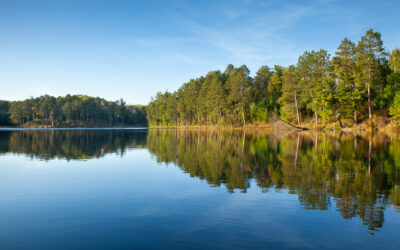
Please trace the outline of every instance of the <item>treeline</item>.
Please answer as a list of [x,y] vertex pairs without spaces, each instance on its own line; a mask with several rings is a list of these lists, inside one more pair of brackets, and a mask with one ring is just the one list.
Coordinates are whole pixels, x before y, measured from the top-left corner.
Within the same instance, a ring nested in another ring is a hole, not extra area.
[[45,95],[37,98],[32,98],[22,101],[0,101],[0,126],[22,126],[68,127],[80,127],[85,126],[89,127],[110,126],[147,126],[146,110],[144,106],[137,106],[127,105],[123,99],[116,101],[110,101],[97,97],[91,97],[84,95],[68,95],[64,97],[56,97]]
[[249,69],[244,65],[237,68],[229,64],[224,72],[213,71],[204,76],[191,80],[174,92],[157,93],[148,106],[147,112],[150,125],[157,126],[184,125],[243,125],[249,122],[267,122],[270,117],[277,116],[300,125],[307,123],[323,126],[334,122],[343,126],[357,124],[363,121],[369,121],[371,125],[376,123],[377,117],[400,119],[400,50],[396,49],[389,53],[385,51],[380,33],[371,30],[367,31],[357,44],[345,38],[338,47],[334,57],[330,56],[326,50],[312,51],[307,51],[298,58],[297,64],[286,67],[276,65],[272,68],[263,65],[252,78]]

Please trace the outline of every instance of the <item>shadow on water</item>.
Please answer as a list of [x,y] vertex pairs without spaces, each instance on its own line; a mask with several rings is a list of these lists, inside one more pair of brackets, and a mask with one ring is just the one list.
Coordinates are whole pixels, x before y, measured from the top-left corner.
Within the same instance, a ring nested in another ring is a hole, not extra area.
[[0,154],[9,153],[25,154],[33,158],[42,160],[61,159],[69,160],[99,158],[111,153],[122,155],[130,148],[147,148],[157,162],[174,164],[192,177],[203,179],[212,186],[223,186],[230,192],[240,191],[246,193],[253,180],[264,193],[272,190],[284,190],[297,195],[301,207],[305,209],[326,210],[334,206],[344,219],[358,217],[371,231],[383,226],[384,212],[387,207],[392,205],[400,212],[400,139],[382,134],[370,135],[339,133],[325,133],[307,132],[282,134],[277,132],[271,134],[237,131],[143,130],[139,131],[111,130],[27,130],[25,131],[1,131],[0,136]]

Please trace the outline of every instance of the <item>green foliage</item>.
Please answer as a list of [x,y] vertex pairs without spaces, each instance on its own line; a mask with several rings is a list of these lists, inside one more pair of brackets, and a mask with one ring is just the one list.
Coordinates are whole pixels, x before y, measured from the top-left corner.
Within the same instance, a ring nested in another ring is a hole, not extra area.
[[162,93],[157,93],[156,97],[152,99],[147,108],[149,123],[153,126],[195,125],[196,124],[207,125],[228,124],[235,125],[245,123],[246,119],[250,116],[249,112],[252,96],[253,83],[248,68],[244,65],[238,68],[229,65],[224,73],[217,71],[209,72],[206,76],[191,80],[176,91],[172,93],[168,92]]
[[398,49],[393,50],[391,54],[390,59],[388,63],[391,72],[388,76],[388,82],[396,88],[400,87],[400,49],[396,48]]
[[268,88],[271,83],[271,80],[272,74],[268,66],[262,66],[257,72],[254,78],[254,96],[255,102],[260,103],[264,101],[267,101],[268,96]]
[[246,120],[246,111],[248,107],[251,102],[251,97],[252,83],[251,78],[248,76],[249,72],[246,66],[245,70],[240,69],[235,69],[229,76],[227,81],[228,97],[227,99],[231,117],[230,116],[230,120],[234,120],[235,124],[241,123],[245,124]]
[[299,126],[301,122],[299,111],[300,108],[298,99],[301,92],[301,89],[299,85],[298,75],[296,71],[296,67],[292,65],[284,70],[283,74],[282,91],[282,95],[279,100],[282,105],[281,113],[283,118],[290,120],[296,120]]
[[127,125],[146,126],[147,122],[146,112],[144,106],[127,106],[123,99],[113,102],[107,101],[98,97],[91,97],[83,95],[68,95],[64,97],[54,97],[46,95],[37,98],[33,98],[22,101],[9,102],[9,108],[7,112],[10,116],[11,121],[16,125],[22,126],[29,122],[31,126],[71,127],[75,127],[88,126],[92,127],[122,125],[121,126]]
[[10,125],[11,122],[10,119],[8,112],[9,110],[9,103],[8,101],[4,101],[0,100],[0,126],[6,126]]
[[367,94],[369,119],[373,118],[372,117],[372,99],[375,94],[381,90],[384,83],[382,77],[382,69],[381,64],[386,63],[384,59],[385,53],[381,36],[379,32],[375,32],[371,29],[366,32],[366,33],[361,39],[358,43],[355,50],[356,52],[355,59],[356,57],[356,65],[357,69],[356,74],[356,82],[359,87],[364,88]]
[[268,85],[267,92],[267,107],[269,112],[272,112],[278,115],[280,111],[280,107],[279,98],[280,98],[282,94],[282,90],[283,72],[284,68],[281,66],[275,65],[270,84]]
[[355,123],[357,123],[357,112],[361,112],[361,106],[364,94],[363,90],[356,86],[355,79],[357,71],[355,57],[355,44],[351,41],[349,39],[345,38],[341,43],[337,49],[335,56],[332,60],[333,73],[336,79],[337,84],[336,91],[336,98],[337,102],[336,111],[339,117],[349,118],[353,118]]
[[397,91],[394,97],[393,103],[391,105],[389,109],[389,113],[393,118],[395,120],[400,120],[400,91]]
[[267,122],[268,120],[268,110],[265,106],[261,105],[257,105],[253,103],[253,104],[250,105],[250,116],[253,121],[258,121]]
[[328,98],[329,94],[323,94],[323,92],[331,91],[330,84],[328,78],[329,68],[330,64],[329,55],[326,50],[315,51],[310,52],[306,51],[303,55],[299,57],[297,65],[299,77],[299,83],[303,91],[301,93],[300,98],[300,102],[305,108],[306,114],[314,113],[317,124],[318,122],[318,113],[328,108],[323,105],[328,102],[324,98]]
[[282,83],[283,71],[283,67],[279,66],[275,66],[273,71],[267,66],[262,66],[257,72],[254,78],[254,87],[253,94],[254,102],[257,107],[259,113],[265,113],[265,116],[261,114],[260,119],[264,122],[268,113],[272,113],[279,114],[280,108],[279,99],[281,95]]
[[341,42],[332,60],[326,50],[306,51],[298,59],[297,64],[288,67],[276,66],[273,69],[267,66],[261,66],[254,76],[250,78],[250,71],[245,65],[235,68],[232,64],[228,65],[223,73],[219,71],[212,71],[205,76],[191,80],[173,93],[158,93],[151,101],[148,108],[148,118],[151,125],[167,126],[172,125],[243,125],[248,120],[253,121],[266,121],[268,117],[273,114],[300,125],[304,122],[310,123],[313,119],[318,126],[343,118],[351,120],[355,123],[372,117],[372,111],[378,111],[382,115],[387,115],[395,93],[400,88],[400,50],[396,48],[388,59],[379,33],[369,29],[357,44],[346,38]]

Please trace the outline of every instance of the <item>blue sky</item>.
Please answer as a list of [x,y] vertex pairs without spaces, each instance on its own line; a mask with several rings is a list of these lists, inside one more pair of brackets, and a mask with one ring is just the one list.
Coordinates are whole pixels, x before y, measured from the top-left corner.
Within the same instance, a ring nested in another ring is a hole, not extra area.
[[20,100],[45,94],[58,96],[68,94],[84,94],[103,97],[110,100],[124,99],[130,104],[146,104],[157,91],[176,90],[182,83],[216,69],[224,70],[228,63],[238,66],[246,64],[254,74],[261,65],[287,65],[296,63],[298,56],[306,50],[326,49],[333,55],[342,38],[347,37],[356,42],[370,28],[381,32],[385,47],[389,50],[400,47],[400,1],[337,1],[333,0],[307,1],[211,1],[78,1],[0,0],[0,99]]

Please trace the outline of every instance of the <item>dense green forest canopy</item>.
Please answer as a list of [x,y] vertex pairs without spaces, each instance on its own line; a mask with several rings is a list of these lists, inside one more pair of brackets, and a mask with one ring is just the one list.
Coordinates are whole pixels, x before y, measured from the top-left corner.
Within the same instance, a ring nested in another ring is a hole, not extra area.
[[157,126],[206,125],[243,125],[249,122],[267,122],[272,117],[281,117],[298,125],[309,123],[321,126],[335,122],[343,126],[357,124],[363,121],[368,121],[370,125],[375,124],[378,117],[400,120],[400,50],[396,49],[389,53],[384,49],[380,34],[370,29],[361,37],[360,41],[356,44],[346,38],[340,43],[334,56],[330,56],[326,50],[307,51],[298,58],[297,64],[285,67],[276,65],[272,68],[263,65],[252,78],[249,69],[244,65],[237,68],[229,64],[224,72],[212,71],[205,76],[190,80],[174,92],[157,93],[152,99],[148,106],[147,112],[150,125]]
[[147,121],[145,107],[138,105],[127,105],[123,99],[113,102],[97,97],[91,97],[84,95],[68,95],[64,97],[55,97],[47,95],[36,98],[32,98],[22,101],[0,101],[0,126],[35,126],[58,127],[80,127],[85,126],[89,127],[110,126],[147,126]]

